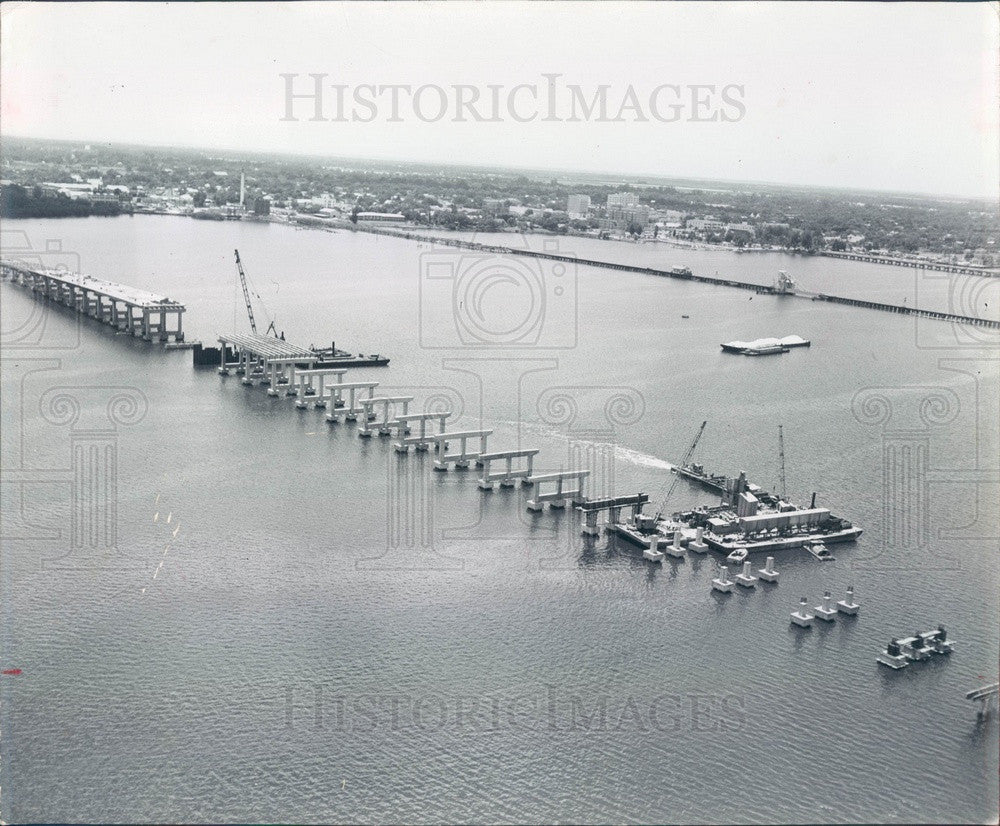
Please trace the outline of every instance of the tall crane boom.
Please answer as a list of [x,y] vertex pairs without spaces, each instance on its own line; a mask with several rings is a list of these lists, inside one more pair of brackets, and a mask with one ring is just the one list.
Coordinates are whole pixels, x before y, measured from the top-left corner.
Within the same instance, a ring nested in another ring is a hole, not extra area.
[[786,483],[785,460],[785,455],[783,437],[783,430],[782,425],[778,425],[779,464],[779,492],[782,499],[786,499]]
[[234,251],[235,253],[235,258],[244,297],[250,325],[252,332],[256,334],[257,330],[245,274],[242,265],[238,249]]
[[[700,439],[707,424],[707,420],[703,421],[692,443],[685,454],[681,463],[681,468],[689,464]],[[660,519],[667,505],[680,478],[680,474],[676,474],[660,505],[655,518]]]

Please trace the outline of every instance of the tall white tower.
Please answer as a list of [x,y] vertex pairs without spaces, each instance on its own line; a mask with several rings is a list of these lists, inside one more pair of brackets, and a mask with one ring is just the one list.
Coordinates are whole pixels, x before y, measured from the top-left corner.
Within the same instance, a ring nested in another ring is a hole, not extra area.
[[245,174],[241,170],[240,187],[240,198],[239,202],[242,209],[245,205]]

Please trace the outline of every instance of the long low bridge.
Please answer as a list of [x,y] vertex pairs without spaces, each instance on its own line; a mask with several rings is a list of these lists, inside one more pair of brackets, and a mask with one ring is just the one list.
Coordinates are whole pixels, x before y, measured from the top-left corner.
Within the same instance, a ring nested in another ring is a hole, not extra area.
[[27,288],[37,297],[62,304],[75,311],[145,340],[168,342],[171,338],[178,344],[184,341],[182,322],[185,306],[164,296],[137,288],[62,270],[38,269],[32,268],[19,261],[1,261],[0,266],[0,277]]
[[817,253],[822,256],[848,260],[911,268],[927,269],[949,273],[987,277],[1000,277],[1000,271],[977,266],[882,255],[866,252],[856,252],[824,250]]
[[800,291],[794,292],[776,287],[729,279],[694,274],[689,268],[675,267],[667,270],[579,257],[565,254],[482,244],[461,239],[445,238],[385,228],[364,227],[360,231],[473,250],[496,255],[512,255],[557,261],[566,263],[656,276],[745,290],[760,294],[779,295],[817,300],[846,305],[993,329],[1000,329],[1000,319],[994,319],[956,314],[899,305],[887,304],[831,295]]

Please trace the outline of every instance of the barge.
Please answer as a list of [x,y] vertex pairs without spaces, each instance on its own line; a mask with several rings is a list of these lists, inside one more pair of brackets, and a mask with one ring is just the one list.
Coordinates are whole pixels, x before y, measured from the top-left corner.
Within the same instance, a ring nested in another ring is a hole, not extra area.
[[762,338],[747,342],[738,340],[720,344],[721,348],[725,352],[748,355],[762,355],[786,352],[791,348],[804,347],[810,347],[812,342],[795,335],[782,338]]
[[945,628],[939,625],[935,631],[920,632],[910,637],[902,638],[893,638],[876,658],[877,662],[894,670],[902,669],[912,662],[921,662],[930,659],[932,654],[949,655],[954,649],[954,642],[948,639]]
[[316,355],[319,360],[313,365],[315,369],[331,369],[336,368],[388,366],[390,359],[380,354],[371,354],[367,355],[363,353],[354,354],[337,348],[332,343],[331,348],[322,349],[313,347],[309,348],[312,353]]
[[858,540],[863,531],[848,521],[831,513],[829,509],[817,507],[814,494],[809,507],[801,507],[746,481],[746,473],[728,483],[723,503],[717,506],[703,506],[662,518],[641,514],[633,521],[620,523],[614,527],[617,533],[640,547],[650,547],[652,537],[671,537],[676,533],[680,533],[680,544],[685,545],[698,538],[711,549],[728,556],[745,550],[747,554],[767,553],[804,547],[811,548],[818,542],[826,545]]

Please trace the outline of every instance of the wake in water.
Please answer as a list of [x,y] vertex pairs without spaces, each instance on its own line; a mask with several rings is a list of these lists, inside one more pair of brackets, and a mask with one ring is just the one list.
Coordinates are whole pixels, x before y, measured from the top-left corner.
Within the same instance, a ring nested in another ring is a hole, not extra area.
[[669,462],[656,457],[622,445],[604,440],[583,438],[579,435],[572,435],[543,424],[508,421],[501,421],[500,424],[514,428],[524,434],[528,434],[543,439],[556,440],[567,445],[571,442],[584,445],[605,446],[613,447],[615,457],[635,466],[650,468],[667,471],[672,470],[675,466]]

